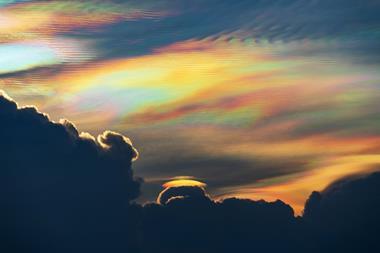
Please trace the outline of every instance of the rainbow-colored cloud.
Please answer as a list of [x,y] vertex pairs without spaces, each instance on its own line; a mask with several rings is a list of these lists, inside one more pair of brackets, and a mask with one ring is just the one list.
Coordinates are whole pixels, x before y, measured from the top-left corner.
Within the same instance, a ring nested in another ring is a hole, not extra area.
[[292,204],[299,211],[311,190],[319,190],[338,178],[355,173],[361,173],[380,168],[380,124],[379,117],[380,77],[376,46],[380,21],[373,12],[378,6],[372,3],[364,6],[367,19],[357,14],[355,20],[349,18],[343,23],[326,9],[356,14],[354,1],[347,1],[345,9],[333,4],[326,6],[320,1],[305,6],[305,11],[313,6],[314,13],[306,20],[300,15],[290,15],[292,8],[301,8],[297,0],[287,9],[280,5],[268,9],[266,3],[208,4],[199,0],[190,5],[180,1],[72,1],[6,1],[0,8],[0,87],[22,104],[34,104],[57,120],[62,117],[70,118],[81,129],[97,134],[99,129],[110,128],[129,134],[141,152],[141,160],[135,164],[137,173],[146,179],[145,199],[154,200],[156,192],[149,191],[150,187],[159,187],[165,180],[178,176],[193,176],[207,184],[212,194],[221,197],[235,195],[253,198],[281,198]]

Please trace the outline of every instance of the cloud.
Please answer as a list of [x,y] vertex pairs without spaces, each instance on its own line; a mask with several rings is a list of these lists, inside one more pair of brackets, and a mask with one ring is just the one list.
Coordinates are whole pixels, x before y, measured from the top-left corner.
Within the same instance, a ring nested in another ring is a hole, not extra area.
[[[80,38],[93,39],[97,41],[97,48],[103,53],[106,58],[141,55],[151,53],[154,49],[178,42],[193,39],[203,39],[207,38],[216,39],[225,37],[227,41],[235,39],[252,39],[256,41],[265,43],[321,40],[325,41],[324,51],[329,53],[359,56],[363,61],[376,61],[380,60],[372,54],[378,51],[377,41],[378,37],[375,33],[380,22],[377,13],[380,7],[376,1],[367,0],[362,2],[337,0],[332,2],[321,0],[311,2],[303,0],[271,1],[249,1],[243,0],[234,2],[219,0],[213,1],[192,1],[191,6],[185,1],[154,1],[159,11],[171,13],[171,15],[163,16],[157,19],[131,20],[111,23],[96,30],[83,29],[79,32],[72,35]],[[152,3],[146,0],[145,4]]]
[[2,13],[0,31],[1,29],[0,41],[9,41],[21,39],[28,39],[40,36],[53,36],[62,34],[82,28],[91,30],[101,26],[123,20],[154,19],[158,17],[167,15],[167,13],[156,12],[147,4],[137,4],[130,1],[91,1],[93,0],[77,1],[35,1],[20,1],[10,4],[1,6],[0,12]]
[[156,201],[160,204],[165,205],[170,203],[178,198],[181,199],[187,199],[199,201],[205,201],[210,200],[210,199],[203,188],[198,186],[177,186],[173,187],[169,187],[162,191],[159,195]]
[[228,252],[232,250],[243,251],[264,250],[268,252],[275,252],[275,250],[292,250],[295,245],[292,239],[297,225],[297,220],[294,216],[291,207],[280,201],[272,202],[245,200],[232,198],[218,202],[212,201],[203,188],[195,186],[185,186],[183,187],[171,187],[164,190],[160,195],[159,201],[164,204],[149,204],[144,206],[143,227],[145,238],[142,247],[142,252],[185,252]]
[[130,139],[115,132],[106,131],[96,139],[87,133],[80,133],[70,121],[63,120],[59,123],[51,122],[48,116],[39,112],[33,107],[18,107],[16,103],[3,94],[0,98],[0,168],[1,211],[0,223],[5,240],[2,245],[4,252],[12,252],[6,247],[15,247],[28,252],[38,249],[49,252],[83,252],[79,249],[83,247],[94,252],[103,252],[114,247],[118,250],[127,249],[127,242],[122,243],[120,237],[127,237],[129,225],[129,203],[139,195],[140,181],[134,178],[130,163],[139,156]]
[[311,51],[301,46],[295,51],[289,53],[293,55],[302,54],[348,55],[357,62],[379,62],[378,29],[380,20],[377,14],[380,7],[379,2],[368,0],[362,2],[337,0],[333,1],[317,0],[312,2],[304,0],[247,1],[241,0],[232,2],[223,0],[201,1],[193,1],[190,5],[185,1],[148,0],[144,1],[89,1],[68,1],[64,3],[60,1],[7,1],[1,6],[2,18],[0,41],[7,42],[35,38],[41,36],[53,37],[59,35],[76,39],[77,43],[84,41],[93,41],[100,58],[115,58],[148,54],[159,48],[182,41],[208,38],[214,40],[222,38],[228,42],[238,39],[263,43],[285,43],[299,41],[303,42],[322,41],[323,47],[312,47]]
[[[237,194],[239,188],[257,183],[263,180],[281,176],[289,176],[308,169],[303,162],[294,161],[285,161],[281,162],[280,159],[272,161],[254,157],[247,159],[230,156],[208,156],[200,150],[196,150],[192,153],[188,152],[185,156],[180,154],[176,157],[162,155],[160,161],[147,159],[148,161],[140,160],[136,167],[140,171],[137,173],[147,179],[142,187],[143,195],[142,200],[149,200],[153,199],[157,192],[156,188],[148,189],[154,185],[159,185],[172,176],[193,175],[199,178],[207,180],[208,188],[211,193],[217,195],[231,194],[230,189],[233,195]],[[146,151],[144,157],[151,155],[151,152]],[[160,168],[160,172],[153,171],[154,168]],[[184,143],[183,145],[189,145],[188,148],[192,146]]]
[[377,233],[380,223],[379,212],[380,214],[380,204],[379,200],[380,192],[380,173],[377,172],[369,175],[358,175],[338,180],[330,185],[323,192],[313,192],[306,203],[303,217],[309,226],[313,227],[321,239],[320,245],[321,251],[342,252],[377,252],[380,248],[378,241]]

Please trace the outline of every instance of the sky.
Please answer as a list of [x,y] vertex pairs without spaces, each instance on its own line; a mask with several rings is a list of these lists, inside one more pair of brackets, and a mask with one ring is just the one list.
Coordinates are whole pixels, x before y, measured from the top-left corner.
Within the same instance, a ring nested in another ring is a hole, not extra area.
[[290,204],[299,214],[312,190],[321,190],[335,180],[349,175],[377,170],[380,166],[380,47],[378,42],[380,38],[380,2],[376,0],[274,0],[236,1],[218,0],[130,1],[112,0],[24,1],[0,0],[0,87],[21,105],[34,105],[57,121],[61,118],[68,118],[82,131],[96,135],[108,129],[120,132],[132,140],[140,155],[134,166],[135,175],[144,178],[140,202],[155,200],[164,183],[175,179],[200,181],[214,198],[236,197],[272,200],[279,198]]

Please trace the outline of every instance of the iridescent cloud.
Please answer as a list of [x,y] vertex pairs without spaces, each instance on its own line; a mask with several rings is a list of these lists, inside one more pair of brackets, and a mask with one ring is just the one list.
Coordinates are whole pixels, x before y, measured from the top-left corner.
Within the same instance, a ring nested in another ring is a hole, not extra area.
[[6,6],[0,10],[0,35],[0,41],[7,41],[23,39],[30,39],[42,36],[49,36],[70,31],[81,28],[95,28],[99,26],[123,20],[132,20],[148,18],[153,18],[168,15],[159,11],[154,11],[150,6],[139,4],[141,5],[132,4],[127,2],[123,3],[116,3],[112,1],[93,1],[89,0],[83,1],[76,1],[71,0],[67,1],[38,1],[16,2],[15,4]]
[[[55,39],[35,40],[0,44],[0,75],[15,72],[28,70],[40,67],[57,65],[69,62],[72,63],[78,63],[93,58],[96,54],[85,48],[85,43],[82,43],[68,39],[60,38]],[[85,55],[87,57],[78,57],[78,54]]]
[[[314,1],[303,5],[301,0],[290,0],[289,6],[268,4],[263,1],[242,1],[235,4],[195,1],[190,4],[180,1],[87,1],[8,1],[0,10],[0,87],[22,104],[34,104],[57,120],[62,117],[68,118],[84,130],[96,134],[103,127],[129,133],[141,152],[141,159],[136,163],[137,173],[146,179],[145,199],[154,199],[163,182],[177,176],[192,176],[207,184],[211,193],[220,198],[233,195],[255,198],[281,198],[292,204],[298,211],[311,190],[319,190],[337,178],[354,173],[360,173],[374,169],[379,164],[380,142],[380,93],[377,51],[379,20],[375,14],[378,4],[368,1],[360,7],[353,1]],[[302,13],[309,13],[307,21]]]

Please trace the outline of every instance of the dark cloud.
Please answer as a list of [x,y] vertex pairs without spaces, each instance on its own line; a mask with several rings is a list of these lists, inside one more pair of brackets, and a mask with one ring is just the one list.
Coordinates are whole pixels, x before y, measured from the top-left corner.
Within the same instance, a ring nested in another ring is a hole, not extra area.
[[1,74],[0,73],[0,77],[1,79],[10,78],[15,78],[15,77],[19,78],[23,78],[27,77],[32,74],[37,73],[38,73],[41,71],[45,71],[46,69],[50,69],[50,67],[37,67],[32,69],[17,71],[13,72],[9,72]]
[[380,248],[378,241],[378,233],[380,226],[380,174],[379,172],[365,176],[353,177],[340,180],[332,184],[321,192],[313,192],[306,203],[303,217],[309,226],[315,229],[314,232],[318,235],[320,242],[319,246],[322,252],[378,252]]
[[170,187],[162,191],[159,195],[157,199],[157,202],[164,205],[178,198],[183,199],[188,199],[200,201],[205,201],[210,200],[210,199],[203,188],[202,187],[190,186],[179,186],[177,187]]
[[103,252],[114,247],[118,250],[127,249],[127,242],[121,243],[120,239],[128,235],[128,203],[139,195],[140,181],[134,179],[131,167],[131,161],[137,157],[137,153],[129,139],[117,133],[106,131],[96,140],[88,134],[80,134],[73,124],[66,120],[56,123],[49,120],[48,116],[39,112],[33,107],[18,108],[16,103],[1,94],[0,99],[0,180],[1,198],[0,225],[6,240],[1,246],[5,248],[3,252],[12,252],[7,247],[16,247],[21,252],[81,252],[89,250],[93,252]]
[[292,238],[296,230],[297,220],[294,216],[292,208],[280,201],[273,202],[255,201],[231,198],[220,202],[215,202],[208,197],[203,188],[192,186],[176,187],[165,189],[160,196],[170,195],[161,200],[162,204],[146,204],[143,209],[143,219],[144,243],[142,247],[142,252],[229,252],[233,251],[242,252],[256,251],[275,252],[279,250],[286,252],[294,249],[295,242]]

